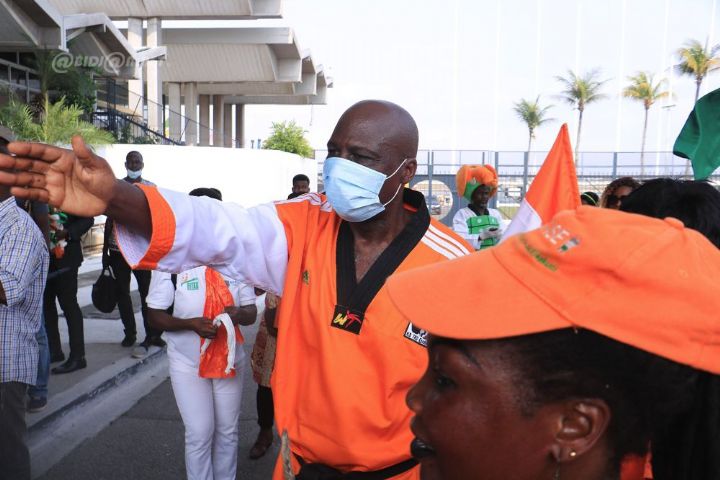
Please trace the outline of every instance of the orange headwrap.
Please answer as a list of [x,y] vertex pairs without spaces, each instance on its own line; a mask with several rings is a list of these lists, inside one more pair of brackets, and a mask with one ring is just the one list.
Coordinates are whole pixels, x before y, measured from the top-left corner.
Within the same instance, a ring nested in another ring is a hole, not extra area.
[[491,186],[493,189],[490,196],[492,196],[496,193],[498,185],[498,176],[496,170],[490,165],[463,165],[456,174],[457,192],[470,202],[472,194],[477,187],[481,185]]

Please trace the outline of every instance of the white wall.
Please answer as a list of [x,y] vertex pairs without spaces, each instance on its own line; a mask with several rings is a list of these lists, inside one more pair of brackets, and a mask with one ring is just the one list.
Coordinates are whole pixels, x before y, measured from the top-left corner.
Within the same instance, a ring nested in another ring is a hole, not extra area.
[[117,144],[98,148],[97,153],[108,160],[118,178],[123,178],[127,174],[124,165],[126,154],[134,149],[143,155],[145,165],[142,178],[152,181],[160,187],[186,192],[198,187],[214,187],[222,191],[224,201],[233,201],[247,207],[267,202],[286,199],[291,190],[293,176],[302,172],[310,178],[311,191],[315,191],[317,186],[317,162],[313,159],[306,159],[296,155],[278,151],[254,149],[233,149],[210,147]]

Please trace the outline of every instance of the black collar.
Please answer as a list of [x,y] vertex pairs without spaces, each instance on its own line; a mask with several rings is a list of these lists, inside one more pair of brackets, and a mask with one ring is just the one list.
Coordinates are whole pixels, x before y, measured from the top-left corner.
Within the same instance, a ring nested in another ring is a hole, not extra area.
[[416,246],[425,234],[430,224],[430,217],[423,195],[419,192],[405,188],[403,192],[403,202],[416,210],[413,214],[411,219],[405,227],[376,260],[359,283],[356,279],[354,252],[354,237],[348,223],[344,221],[341,223],[336,246],[336,261],[337,305],[343,306],[359,313],[365,311],[385,282],[388,276],[392,274]]

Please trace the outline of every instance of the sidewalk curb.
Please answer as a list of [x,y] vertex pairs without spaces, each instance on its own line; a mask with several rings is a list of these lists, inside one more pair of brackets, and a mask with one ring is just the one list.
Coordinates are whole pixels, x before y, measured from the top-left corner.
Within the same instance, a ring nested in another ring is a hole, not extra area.
[[[28,434],[31,435],[35,432],[58,420],[74,409],[89,401],[118,386],[156,361],[166,355],[165,349],[159,349],[141,360],[135,359],[128,354],[128,358],[104,368],[91,376],[83,380],[68,390],[59,394],[49,400],[47,410],[28,417]],[[110,376],[95,386],[91,384],[98,382],[99,378],[105,377],[110,372]],[[81,391],[79,395],[75,392]]]
[[94,436],[108,425],[127,412],[130,408],[167,378],[167,356],[164,348],[153,352],[144,359],[139,360],[128,357],[97,372],[67,391],[59,394],[49,402],[48,411],[28,416],[28,444],[31,456],[32,478],[40,477],[85,440]]

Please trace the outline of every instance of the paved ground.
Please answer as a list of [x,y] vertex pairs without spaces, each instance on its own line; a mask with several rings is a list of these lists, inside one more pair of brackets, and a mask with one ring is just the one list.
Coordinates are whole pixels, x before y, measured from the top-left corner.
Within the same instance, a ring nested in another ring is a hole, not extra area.
[[[84,442],[43,476],[42,480],[145,480],[177,480],[185,478],[183,427],[168,379],[149,395],[144,398],[129,411],[96,436]],[[274,461],[279,449],[278,439],[266,456],[256,461],[249,460],[246,455],[253,443],[258,430],[255,412],[254,386],[246,383],[240,426],[240,437],[238,453],[238,470],[237,479],[262,480],[271,478]]]
[[[85,440],[39,478],[46,480],[176,480],[185,478],[184,457],[184,429],[168,379],[149,394],[140,399],[132,408],[94,436]],[[91,285],[99,274],[99,257],[89,257],[81,270],[78,300],[84,312],[88,368],[68,375],[50,377],[50,401],[89,378],[99,370],[127,360],[130,350],[118,346],[122,336],[122,325],[118,319],[117,311],[109,315],[100,314],[90,304],[89,298]],[[258,432],[255,398],[256,386],[250,373],[249,363],[246,363],[238,455],[238,479],[261,480],[270,478],[279,446],[278,439],[265,457],[257,461],[248,460],[247,454]],[[242,330],[246,341],[244,347],[248,361],[257,329],[257,325]],[[63,341],[67,338],[65,323],[61,317],[60,328]],[[143,331],[141,316],[137,313],[136,318],[140,337]],[[139,311],[139,300],[135,291],[134,304]],[[38,420],[31,415],[27,418],[30,424]]]

